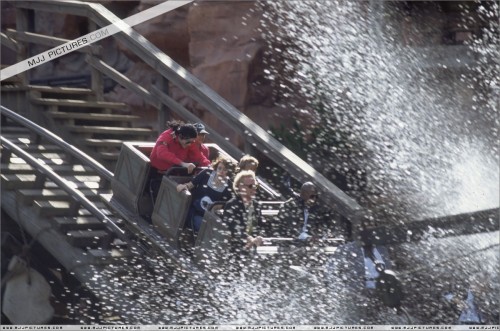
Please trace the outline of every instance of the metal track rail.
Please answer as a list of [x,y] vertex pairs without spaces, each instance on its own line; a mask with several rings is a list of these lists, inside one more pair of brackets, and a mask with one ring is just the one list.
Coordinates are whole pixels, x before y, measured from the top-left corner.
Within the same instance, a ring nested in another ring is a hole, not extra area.
[[55,183],[77,201],[97,218],[102,221],[105,226],[119,238],[124,241],[129,241],[123,229],[101,212],[97,206],[88,199],[79,191],[71,187],[65,179],[58,175],[46,165],[45,165],[4,137],[0,137],[2,145],[8,148],[10,153],[13,153],[24,160],[28,164],[35,168],[37,172],[42,173],[50,178]]
[[48,130],[25,118],[11,110],[5,107],[0,105],[0,111],[1,115],[7,117],[20,124],[26,127],[40,136],[62,148],[66,152],[95,170],[100,176],[110,182],[113,178],[113,174],[94,159],[74,146],[66,142],[59,137]]

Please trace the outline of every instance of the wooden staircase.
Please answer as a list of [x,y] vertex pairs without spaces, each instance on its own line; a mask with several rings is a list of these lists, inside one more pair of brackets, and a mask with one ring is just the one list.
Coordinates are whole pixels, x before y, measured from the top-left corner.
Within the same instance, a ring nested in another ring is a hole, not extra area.
[[157,133],[150,128],[144,127],[136,127],[134,124],[141,116],[127,114],[127,104],[116,102],[98,101],[91,89],[84,88],[29,85],[24,87],[18,85],[2,86],[2,95],[22,91],[28,95],[31,113],[27,116],[81,149],[96,159],[109,169],[113,171],[123,141],[145,140],[155,141]]
[[[64,250],[58,252],[58,255],[77,256],[79,260],[90,265],[95,264],[123,264],[132,256],[132,252],[126,244],[106,228],[105,224],[79,205],[70,195],[14,154],[10,158],[5,156],[2,149],[1,180],[3,207],[10,205],[13,213],[19,213],[22,218],[36,218],[39,228],[45,229],[45,240],[57,242],[57,247],[64,247]],[[8,120],[2,120],[2,137],[10,140],[49,167],[92,202],[106,215],[114,222],[123,226],[123,221],[113,215],[101,198],[101,194],[110,194],[110,189],[96,173],[90,167],[75,163],[72,159],[67,157],[59,147],[49,143],[35,141],[27,129],[15,126]],[[5,200],[11,200],[11,204],[5,204]],[[31,232],[32,237],[37,235]]]

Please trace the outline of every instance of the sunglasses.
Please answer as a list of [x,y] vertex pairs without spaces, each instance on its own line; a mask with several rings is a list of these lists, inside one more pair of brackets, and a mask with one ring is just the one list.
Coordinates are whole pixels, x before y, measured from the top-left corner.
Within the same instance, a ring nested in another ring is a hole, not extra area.
[[193,143],[194,141],[194,139],[182,139],[184,142],[184,144],[189,145]]
[[258,188],[258,184],[240,184],[243,186],[247,187],[251,189],[256,189]]

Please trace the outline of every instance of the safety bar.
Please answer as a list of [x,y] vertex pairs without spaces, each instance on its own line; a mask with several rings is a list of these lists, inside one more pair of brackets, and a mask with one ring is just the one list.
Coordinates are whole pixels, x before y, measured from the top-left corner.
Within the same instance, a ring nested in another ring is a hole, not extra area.
[[[274,237],[265,237],[263,238],[264,242],[283,242],[292,243],[294,242],[303,244],[309,242],[307,241],[306,241],[294,238]],[[319,242],[325,242],[335,244],[341,244],[345,242],[345,239],[341,238],[327,238],[325,239],[318,239]]]
[[190,174],[187,172],[187,168],[184,167],[174,166],[163,172],[160,172],[164,175],[168,176],[172,175],[179,176],[190,176],[194,174],[196,174],[206,169],[209,169],[206,167],[197,167],[193,170],[192,174]]

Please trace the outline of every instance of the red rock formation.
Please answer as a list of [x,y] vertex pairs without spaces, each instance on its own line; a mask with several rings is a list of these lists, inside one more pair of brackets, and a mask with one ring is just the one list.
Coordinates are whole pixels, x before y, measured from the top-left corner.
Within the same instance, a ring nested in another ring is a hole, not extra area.
[[[254,1],[208,1],[194,3],[141,24],[135,29],[175,61],[183,66],[237,108],[265,128],[282,120],[284,110],[274,105],[272,85],[265,79],[263,60],[266,45],[259,30],[262,13]],[[238,143],[239,139],[234,132],[192,100],[187,99],[179,89],[171,86],[170,94],[183,105],[192,111],[211,127]],[[109,99],[126,100],[136,108],[147,112],[142,101],[139,97],[129,95],[127,92],[118,88],[109,95]],[[140,77],[141,86],[148,86],[147,77],[153,78],[156,74],[145,66],[134,64],[125,75]],[[157,3],[143,2],[135,11],[140,11]],[[133,62],[138,60],[125,49],[120,48]]]
[[[177,9],[158,16],[135,26],[134,29],[142,35],[161,50],[167,54],[182,66],[189,66],[189,38],[187,18],[189,6],[183,6]],[[154,1],[148,0],[146,1],[141,1],[134,11],[128,14],[127,16],[140,12],[156,5],[164,1]],[[134,61],[139,61],[126,47],[119,46],[119,50],[125,53],[128,57]]]
[[[260,24],[261,14],[253,2],[233,2],[221,1],[219,2],[202,2],[191,6],[188,18],[190,37],[190,56],[193,74],[219,94],[234,106],[261,124],[269,122],[272,112],[256,105],[266,100],[265,96],[259,96],[257,91],[253,85],[253,79],[258,79],[261,73],[255,72],[256,68],[261,68],[263,49],[265,45],[258,30]],[[218,128],[222,128],[212,116],[204,115],[204,120]],[[233,132],[223,132],[227,136],[236,139]]]

